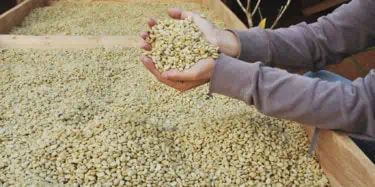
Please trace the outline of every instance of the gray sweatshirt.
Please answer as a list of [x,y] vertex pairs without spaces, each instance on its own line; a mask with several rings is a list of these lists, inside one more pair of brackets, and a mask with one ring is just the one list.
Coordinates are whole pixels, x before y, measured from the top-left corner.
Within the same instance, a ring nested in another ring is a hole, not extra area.
[[351,85],[347,85],[338,82],[334,83],[310,78],[269,67],[270,66],[307,68],[320,70],[329,64],[338,63],[346,57],[364,50],[375,44],[375,0],[353,0],[349,3],[343,5],[327,16],[319,18],[317,22],[312,24],[301,23],[292,27],[273,30],[254,28],[247,30],[232,30],[238,38],[241,44],[240,55],[235,58],[220,54],[210,80],[210,92],[225,95],[245,102],[256,107],[258,111],[266,115],[294,121],[302,124],[311,125],[321,129],[328,129],[343,132],[351,136],[364,139],[375,139],[375,73],[373,69],[365,78],[359,78],[353,81]]

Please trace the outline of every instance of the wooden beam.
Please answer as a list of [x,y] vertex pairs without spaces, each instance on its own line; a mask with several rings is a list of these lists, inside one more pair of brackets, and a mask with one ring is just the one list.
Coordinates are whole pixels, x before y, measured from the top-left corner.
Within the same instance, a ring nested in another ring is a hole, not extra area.
[[35,8],[43,6],[45,1],[43,0],[26,0],[8,11],[1,15],[0,16],[0,34],[5,34],[9,32],[13,27],[21,23],[25,17],[29,14],[29,12]]
[[202,5],[203,5],[210,8],[212,10],[211,11],[215,12],[218,18],[225,22],[227,28],[234,29],[247,29],[246,25],[226,6],[221,0],[202,0]]
[[32,48],[37,49],[68,49],[89,48],[93,48],[100,47],[109,48],[117,46],[126,47],[139,47],[139,43],[141,42],[141,38],[137,36],[33,36],[11,35],[0,35],[0,48],[17,49],[28,49]]
[[[196,3],[201,4],[202,0],[142,0],[141,2],[148,3],[170,3],[179,2],[192,3]],[[84,3],[88,3],[92,2],[93,3],[131,3],[140,2],[139,0],[80,0],[80,1]],[[61,1],[65,1],[63,0],[48,0],[48,4],[50,5],[57,2]],[[79,1],[79,0],[77,1],[78,3]]]
[[308,8],[303,9],[302,11],[304,15],[305,16],[309,16],[314,14],[328,9],[343,3],[349,1],[347,0],[325,0],[323,2]]
[[[375,186],[375,169],[374,165],[364,154],[352,140],[347,136],[335,132],[324,130],[320,130],[318,135],[318,139],[316,147],[315,152],[319,160],[320,164],[328,178],[332,186],[344,186],[342,187],[351,186]],[[304,126],[305,130],[309,137],[310,141],[313,134],[313,128],[310,126]]]
[[[178,2],[193,3],[197,3],[201,4],[201,1],[203,0],[142,0],[142,2],[149,3],[169,3]],[[138,0],[89,0],[92,2],[117,2],[128,3],[141,2]]]

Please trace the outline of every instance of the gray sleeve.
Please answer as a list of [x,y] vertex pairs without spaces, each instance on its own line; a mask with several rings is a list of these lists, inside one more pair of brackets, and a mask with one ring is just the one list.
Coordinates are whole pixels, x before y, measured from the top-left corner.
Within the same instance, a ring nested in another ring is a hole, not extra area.
[[266,115],[289,120],[295,121],[302,124],[311,125],[323,129],[337,130],[363,137],[370,137],[375,138],[375,120],[374,116],[375,106],[374,98],[375,94],[375,73],[373,69],[365,78],[358,78],[350,85],[329,82],[317,79],[313,79],[264,66],[261,62],[249,63],[221,54],[218,59],[210,81],[210,92],[225,95],[245,102],[256,107],[258,111]]
[[240,40],[241,48],[239,59],[248,62],[260,61],[269,66],[274,66],[302,68],[312,69],[310,68],[322,69],[325,65],[339,62],[345,57],[364,50],[374,43],[375,35],[375,24],[373,24],[375,17],[375,1],[371,0],[352,0],[350,3],[342,5],[329,15],[319,18],[317,22],[310,24],[303,23],[287,28],[282,28],[274,30],[262,29],[256,27],[248,30],[232,30]]

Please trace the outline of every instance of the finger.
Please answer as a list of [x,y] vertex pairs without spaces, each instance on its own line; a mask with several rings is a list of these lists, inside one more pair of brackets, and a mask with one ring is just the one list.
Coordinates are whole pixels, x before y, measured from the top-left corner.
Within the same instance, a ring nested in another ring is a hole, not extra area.
[[152,50],[152,46],[149,44],[145,42],[141,42],[140,47],[141,45],[141,48],[145,50],[150,51]]
[[161,73],[157,72],[157,71],[154,64],[153,60],[150,58],[145,56],[142,56],[141,55],[140,60],[144,65],[154,76],[158,77],[160,76],[159,74]]
[[168,10],[168,14],[171,18],[176,19],[183,19],[181,18],[182,14],[182,10],[177,8],[169,8]]
[[181,92],[185,92],[186,91],[197,87],[207,82],[206,80],[195,81],[191,81],[183,82],[185,83],[171,81],[166,79],[162,77],[155,67],[154,63],[153,63],[152,59],[149,58],[145,56],[141,56],[140,59],[148,70],[161,82],[168,86],[173,88]]
[[186,92],[187,91],[195,88],[204,84],[208,82],[209,81],[203,80],[198,81],[186,82],[182,84],[181,85],[179,88],[174,88],[182,92]]
[[162,77],[158,71],[155,67],[154,63],[151,58],[145,56],[141,56],[140,59],[143,63],[146,68],[160,81],[162,80]]
[[143,31],[139,33],[141,34],[140,35],[142,39],[146,40],[149,35],[147,32]]
[[148,18],[147,21],[147,23],[150,28],[157,24],[157,22],[152,18]]
[[183,71],[181,72],[174,69],[172,70],[167,71],[162,74],[163,78],[170,80],[177,81],[195,81],[197,77],[197,74],[193,71],[189,70]]
[[153,60],[145,56],[141,56],[140,59],[146,68],[161,82],[171,87],[178,89],[180,89],[182,83],[174,82],[166,79],[161,76],[160,72],[156,69]]
[[195,14],[193,12],[183,11],[181,9],[175,8],[169,8],[168,10],[168,14],[171,18],[176,19],[185,19],[190,16],[195,16]]
[[163,77],[169,80],[178,81],[193,81],[204,80],[208,79],[210,75],[209,75],[213,68],[215,64],[214,60],[210,58],[208,58],[199,61],[195,64],[189,69],[180,72],[176,70],[170,70],[163,73]]
[[192,17],[193,19],[197,19],[199,16],[196,14],[192,12],[187,11],[183,11],[185,12],[182,12],[181,18],[184,19],[189,18],[187,17]]

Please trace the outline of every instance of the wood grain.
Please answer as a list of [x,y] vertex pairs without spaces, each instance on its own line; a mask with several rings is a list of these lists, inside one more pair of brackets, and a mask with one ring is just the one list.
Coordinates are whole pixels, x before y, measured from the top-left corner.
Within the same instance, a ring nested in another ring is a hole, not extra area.
[[246,25],[227,7],[222,1],[218,0],[202,0],[202,4],[205,6],[209,7],[211,10],[217,14],[218,18],[225,22],[227,28],[234,29],[247,29]]
[[117,46],[126,47],[139,47],[139,43],[141,42],[141,38],[137,36],[33,36],[11,35],[0,35],[0,48],[17,49],[27,49],[31,48],[38,49],[69,49],[88,48],[92,48],[101,47],[108,48]]
[[26,0],[8,11],[1,15],[0,16],[0,34],[5,34],[9,32],[13,27],[21,23],[23,20],[30,12],[32,10],[35,8],[43,6],[45,1],[43,0]]
[[[201,4],[202,0],[142,0],[142,2],[149,3],[168,3],[181,2],[192,3],[196,3]],[[138,0],[78,0],[77,2],[81,1],[82,2],[86,2],[91,3],[89,2],[96,3],[128,3],[141,2]],[[48,4],[50,5],[59,1],[65,1],[63,0],[48,0]]]
[[303,9],[302,11],[304,16],[309,16],[314,14],[328,9],[338,5],[342,3],[349,1],[347,0],[326,0],[318,4],[308,8]]
[[[315,152],[320,164],[328,178],[332,186],[341,186],[345,187],[349,186],[364,187],[370,187],[375,186],[375,169],[374,165],[364,154],[352,140],[347,136],[334,132],[326,130],[320,130],[318,136],[318,140],[316,146]],[[313,127],[305,125],[304,128],[307,133],[309,137],[310,141],[313,134]]]

